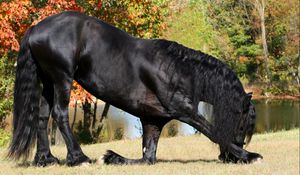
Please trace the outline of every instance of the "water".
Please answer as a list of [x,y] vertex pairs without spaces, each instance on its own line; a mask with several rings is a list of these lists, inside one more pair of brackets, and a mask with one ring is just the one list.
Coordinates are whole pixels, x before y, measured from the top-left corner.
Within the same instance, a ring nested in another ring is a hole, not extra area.
[[[292,128],[299,127],[300,105],[300,101],[286,100],[255,100],[254,103],[256,110],[257,115],[256,128],[257,133],[267,132],[281,130],[287,130]],[[110,139],[113,139],[114,132],[118,129],[122,129],[123,138],[132,139],[141,137],[142,133],[142,129],[141,125],[140,120],[136,117],[117,108],[110,106],[108,114],[108,119],[105,121],[107,126],[106,129],[110,131],[108,131]],[[190,135],[195,133],[196,131],[194,128],[186,124],[177,121],[173,121],[165,127],[162,134],[164,136],[172,135]],[[213,106],[201,102],[198,108],[198,112],[204,116],[209,121],[212,114]],[[104,102],[98,105],[97,112],[97,116],[101,115],[104,106]],[[82,111],[78,111],[77,118],[80,119],[82,115]],[[72,112],[70,116],[72,116]]]
[[300,101],[286,100],[256,100],[252,102],[254,102],[257,115],[256,128],[256,132],[261,133],[261,132],[265,132],[283,130],[288,130],[292,128],[299,127],[300,109]]

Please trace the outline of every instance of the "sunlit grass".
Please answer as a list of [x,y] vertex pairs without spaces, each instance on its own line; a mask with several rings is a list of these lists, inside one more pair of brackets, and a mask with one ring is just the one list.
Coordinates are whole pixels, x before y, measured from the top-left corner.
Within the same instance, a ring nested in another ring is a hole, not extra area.
[[[74,167],[68,167],[65,165],[58,165],[44,168],[40,168],[26,165],[19,165],[15,162],[4,160],[6,149],[0,148],[0,155],[2,158],[0,161],[0,174],[47,174],[99,174],[128,175],[132,174],[141,175],[146,174],[153,175],[158,174],[171,175],[200,174],[281,174],[299,174],[299,129],[293,129],[295,130],[255,135],[247,150],[257,152],[264,156],[263,161],[248,165],[224,164],[218,161],[217,157],[219,153],[217,145],[213,144],[204,135],[199,135],[184,137],[161,138],[157,155],[158,159],[158,163],[154,165],[111,166],[95,163],[88,166]],[[141,139],[136,140],[125,140],[100,144],[86,145],[82,146],[83,151],[91,158],[95,161],[104,154],[107,149],[111,149],[129,158],[140,158],[141,154]],[[60,159],[65,159],[66,153],[65,146],[53,146],[52,153]]]

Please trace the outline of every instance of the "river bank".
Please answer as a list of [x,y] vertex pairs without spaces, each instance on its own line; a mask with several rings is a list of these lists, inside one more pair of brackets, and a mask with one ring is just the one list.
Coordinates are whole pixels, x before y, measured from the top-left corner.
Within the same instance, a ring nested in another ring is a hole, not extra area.
[[268,93],[263,93],[263,89],[258,86],[252,85],[253,86],[247,85],[245,85],[244,88],[247,93],[251,92],[253,93],[252,98],[252,100],[268,99],[273,100],[293,100],[300,101],[300,94],[297,94],[293,96],[291,95],[284,95],[286,94],[279,95],[275,95]]

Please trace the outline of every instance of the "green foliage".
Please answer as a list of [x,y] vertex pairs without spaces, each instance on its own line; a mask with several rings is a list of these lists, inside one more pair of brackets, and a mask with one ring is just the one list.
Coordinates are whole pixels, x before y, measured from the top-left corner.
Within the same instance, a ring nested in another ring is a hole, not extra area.
[[103,20],[131,34],[132,35],[144,38],[155,38],[159,37],[164,27],[163,22],[163,17],[160,5],[164,6],[167,1],[162,0],[153,2],[151,1],[129,0],[102,0],[100,8],[97,1],[93,2],[82,0],[77,0],[76,2],[85,9],[85,13]]
[[0,147],[7,146],[8,144],[11,139],[11,134],[3,129],[0,128]]
[[32,3],[34,7],[39,8],[43,7],[47,5],[48,0],[32,0]]
[[212,0],[196,1],[198,0],[190,0],[188,5],[182,5],[182,9],[173,12],[168,20],[168,30],[163,34],[167,39],[174,40],[187,46],[213,55],[226,62],[236,73],[250,84],[257,84],[264,89],[265,92],[271,93],[277,95],[285,94],[296,95],[300,93],[299,76],[299,70],[296,69],[299,65],[299,20],[294,20],[299,18],[299,1],[293,0],[287,2],[283,0],[274,0],[266,1],[265,15],[265,23],[269,56],[268,59],[268,66],[270,70],[270,82],[266,80],[265,61],[262,47],[261,30],[261,19],[255,5],[256,1],[248,0],[239,1],[233,0],[218,1]]
[[210,0],[205,0],[207,8],[207,19],[209,22],[219,34],[219,40],[223,40],[224,34],[229,39],[224,43],[230,46],[226,49],[221,49],[222,54],[224,60],[228,63],[230,67],[234,69],[237,74],[241,77],[243,76],[249,79],[253,79],[257,78],[254,72],[260,64],[257,60],[258,56],[262,54],[261,46],[256,42],[257,38],[256,33],[256,26],[253,27],[251,21],[252,23],[253,18],[251,15],[253,8],[250,4],[243,1],[239,3],[233,0],[221,1],[214,2]]
[[111,141],[112,137],[111,128],[109,126],[107,119],[104,119],[101,126],[101,131],[99,133],[97,141],[99,143],[107,142]]
[[176,121],[171,121],[171,122],[167,124],[166,129],[167,127],[167,136],[172,137],[176,136],[178,133],[178,122]]
[[94,143],[95,143],[95,139],[94,141],[91,133],[89,129],[89,128],[86,127],[81,120],[75,125],[77,125],[76,129],[74,133],[76,138],[79,143],[87,144]]
[[272,75],[271,84],[266,91],[273,94],[289,94],[293,95],[300,94],[300,90],[299,77],[300,73],[297,69],[300,63],[299,58],[299,20],[294,19],[299,18],[299,14],[300,2],[295,0],[291,0],[287,3],[286,1],[280,0],[279,1],[271,0],[268,4],[266,11],[266,27],[268,32],[267,39],[269,48],[270,58],[270,67]]
[[14,59],[10,58],[9,60],[8,55],[3,55],[0,59],[0,128],[6,127],[4,126],[6,125],[5,122],[6,116],[10,114],[12,110],[13,100],[13,88],[15,67],[14,64],[15,63]]
[[272,85],[266,89],[266,92],[268,92],[275,95],[282,94],[287,94],[296,95],[300,93],[300,86],[298,81],[299,81],[297,73],[298,72],[297,68],[297,64],[299,67],[299,63],[297,58],[282,56],[278,58],[273,58],[274,61],[271,62],[272,78]]
[[123,138],[124,134],[124,130],[121,128],[117,128],[114,132],[114,139],[117,140],[121,140]]
[[74,132],[78,142],[85,144],[95,143],[98,142],[98,138],[99,134],[101,131],[102,127],[102,123],[97,127],[93,126],[93,117],[97,114],[94,114],[94,109],[93,109],[90,101],[87,100],[81,104],[81,106],[83,110],[83,119],[79,121],[76,125],[75,131]]
[[[7,115],[11,113],[13,100],[13,87],[15,67],[14,66],[16,55],[14,54],[9,54],[14,47],[16,51],[18,46],[12,47],[7,47],[12,45],[10,42],[15,41],[14,45],[18,45],[18,42],[32,22],[40,18],[43,18],[58,12],[71,9],[77,9],[77,5],[81,6],[83,12],[112,24],[135,36],[146,38],[156,38],[160,36],[164,28],[163,15],[167,14],[167,10],[161,11],[161,7],[166,7],[168,0],[145,1],[135,0],[104,0],[100,1],[96,0],[54,1],[45,0],[19,1],[14,1],[2,0],[1,2],[8,2],[7,8],[14,7],[11,11],[15,12],[27,10],[26,13],[13,13],[9,10],[5,10],[1,13],[0,28],[9,29],[13,26],[10,36],[6,31],[1,31],[0,34],[2,39],[0,43],[0,50],[3,50],[4,54],[0,59],[0,127],[4,127],[4,122]],[[4,45],[3,43],[8,43],[8,45]],[[8,24],[7,19],[10,19]],[[18,24],[15,28],[15,23]],[[8,37],[8,36],[13,37],[13,39]],[[7,22],[2,24],[1,22]]]
[[192,1],[187,7],[183,9],[179,12],[173,12],[166,22],[168,24],[167,29],[162,36],[170,40],[176,41],[188,47],[198,50],[202,50],[202,51],[216,56],[220,56],[219,50],[216,48],[217,44],[216,35],[211,25],[207,23],[205,16],[205,8],[202,1]]

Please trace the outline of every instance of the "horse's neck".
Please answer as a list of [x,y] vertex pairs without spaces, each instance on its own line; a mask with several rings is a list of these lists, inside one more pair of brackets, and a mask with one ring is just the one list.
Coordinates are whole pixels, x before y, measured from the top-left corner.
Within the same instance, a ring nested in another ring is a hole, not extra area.
[[237,101],[233,99],[238,99],[237,102],[240,102],[245,93],[243,88],[239,80],[234,76],[233,75],[234,79],[229,79],[225,76],[217,75],[214,71],[210,70],[204,70],[204,75],[199,76],[198,80],[199,81],[195,83],[197,88],[195,88],[195,95],[197,95],[199,99],[197,100],[206,102],[215,106],[222,106],[220,105],[227,103],[234,103]]

